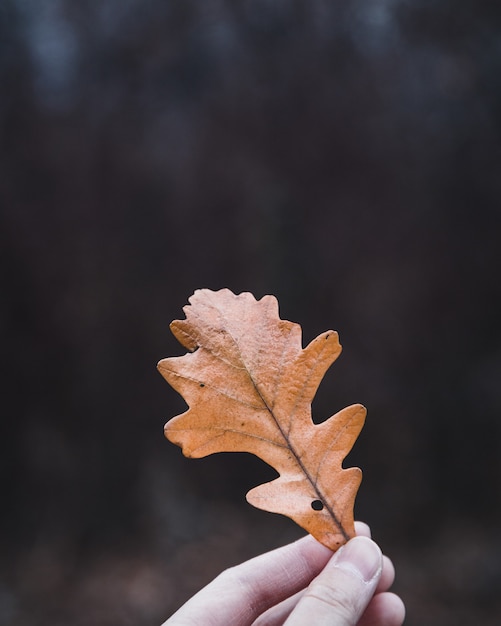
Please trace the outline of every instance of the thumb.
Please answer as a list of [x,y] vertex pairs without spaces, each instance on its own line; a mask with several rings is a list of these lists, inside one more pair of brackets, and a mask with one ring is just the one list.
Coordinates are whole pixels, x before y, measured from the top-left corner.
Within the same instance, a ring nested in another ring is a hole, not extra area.
[[375,592],[382,570],[382,554],[380,548],[367,537],[360,536],[352,539],[336,552],[319,575],[314,579],[283,626],[297,626],[307,624],[338,626],[356,626]]

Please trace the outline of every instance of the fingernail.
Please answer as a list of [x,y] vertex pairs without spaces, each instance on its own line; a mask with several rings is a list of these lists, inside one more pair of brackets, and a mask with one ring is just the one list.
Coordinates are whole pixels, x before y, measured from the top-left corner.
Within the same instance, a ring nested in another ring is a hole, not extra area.
[[356,575],[366,582],[370,582],[382,570],[382,553],[378,546],[369,538],[360,536],[352,539],[335,553],[333,559],[334,565]]

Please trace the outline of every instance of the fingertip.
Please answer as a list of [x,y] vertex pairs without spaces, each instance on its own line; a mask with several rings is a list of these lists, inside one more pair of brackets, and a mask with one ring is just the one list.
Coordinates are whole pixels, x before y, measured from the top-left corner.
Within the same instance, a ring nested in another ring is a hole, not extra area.
[[369,525],[364,522],[360,521],[355,521],[355,531],[357,536],[364,536],[370,538],[371,538],[371,531]]
[[378,584],[377,592],[387,591],[393,583],[395,579],[395,569],[392,562],[390,558],[383,554],[383,566],[381,578]]
[[391,592],[386,592],[387,598],[387,602],[391,607],[390,626],[401,626],[404,622],[406,614],[406,610],[405,605],[402,599],[397,595]]
[[358,626],[379,626],[384,624],[384,626],[400,626],[404,623],[406,611],[405,606],[401,598],[397,595],[391,592],[383,592],[375,595],[368,606],[361,619]]

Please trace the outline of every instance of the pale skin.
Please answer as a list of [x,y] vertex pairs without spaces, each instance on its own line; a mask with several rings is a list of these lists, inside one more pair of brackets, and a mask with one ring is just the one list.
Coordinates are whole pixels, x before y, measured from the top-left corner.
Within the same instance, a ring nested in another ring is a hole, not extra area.
[[403,600],[389,590],[396,574],[390,559],[382,554],[378,545],[370,539],[370,529],[365,523],[356,522],[357,536],[335,553],[308,536],[290,544],[259,556],[225,571],[183,605],[163,626],[377,626],[402,626],[405,615]]

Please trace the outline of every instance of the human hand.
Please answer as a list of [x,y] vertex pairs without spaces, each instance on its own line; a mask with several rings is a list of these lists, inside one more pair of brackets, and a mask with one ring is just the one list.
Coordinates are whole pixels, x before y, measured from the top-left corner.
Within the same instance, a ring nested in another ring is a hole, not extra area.
[[226,570],[179,609],[163,626],[324,626],[401,626],[406,614],[402,599],[388,591],[394,580],[394,569],[391,562],[370,538],[370,530],[364,523],[356,522],[357,535],[334,554],[310,536],[252,559],[240,565]]

